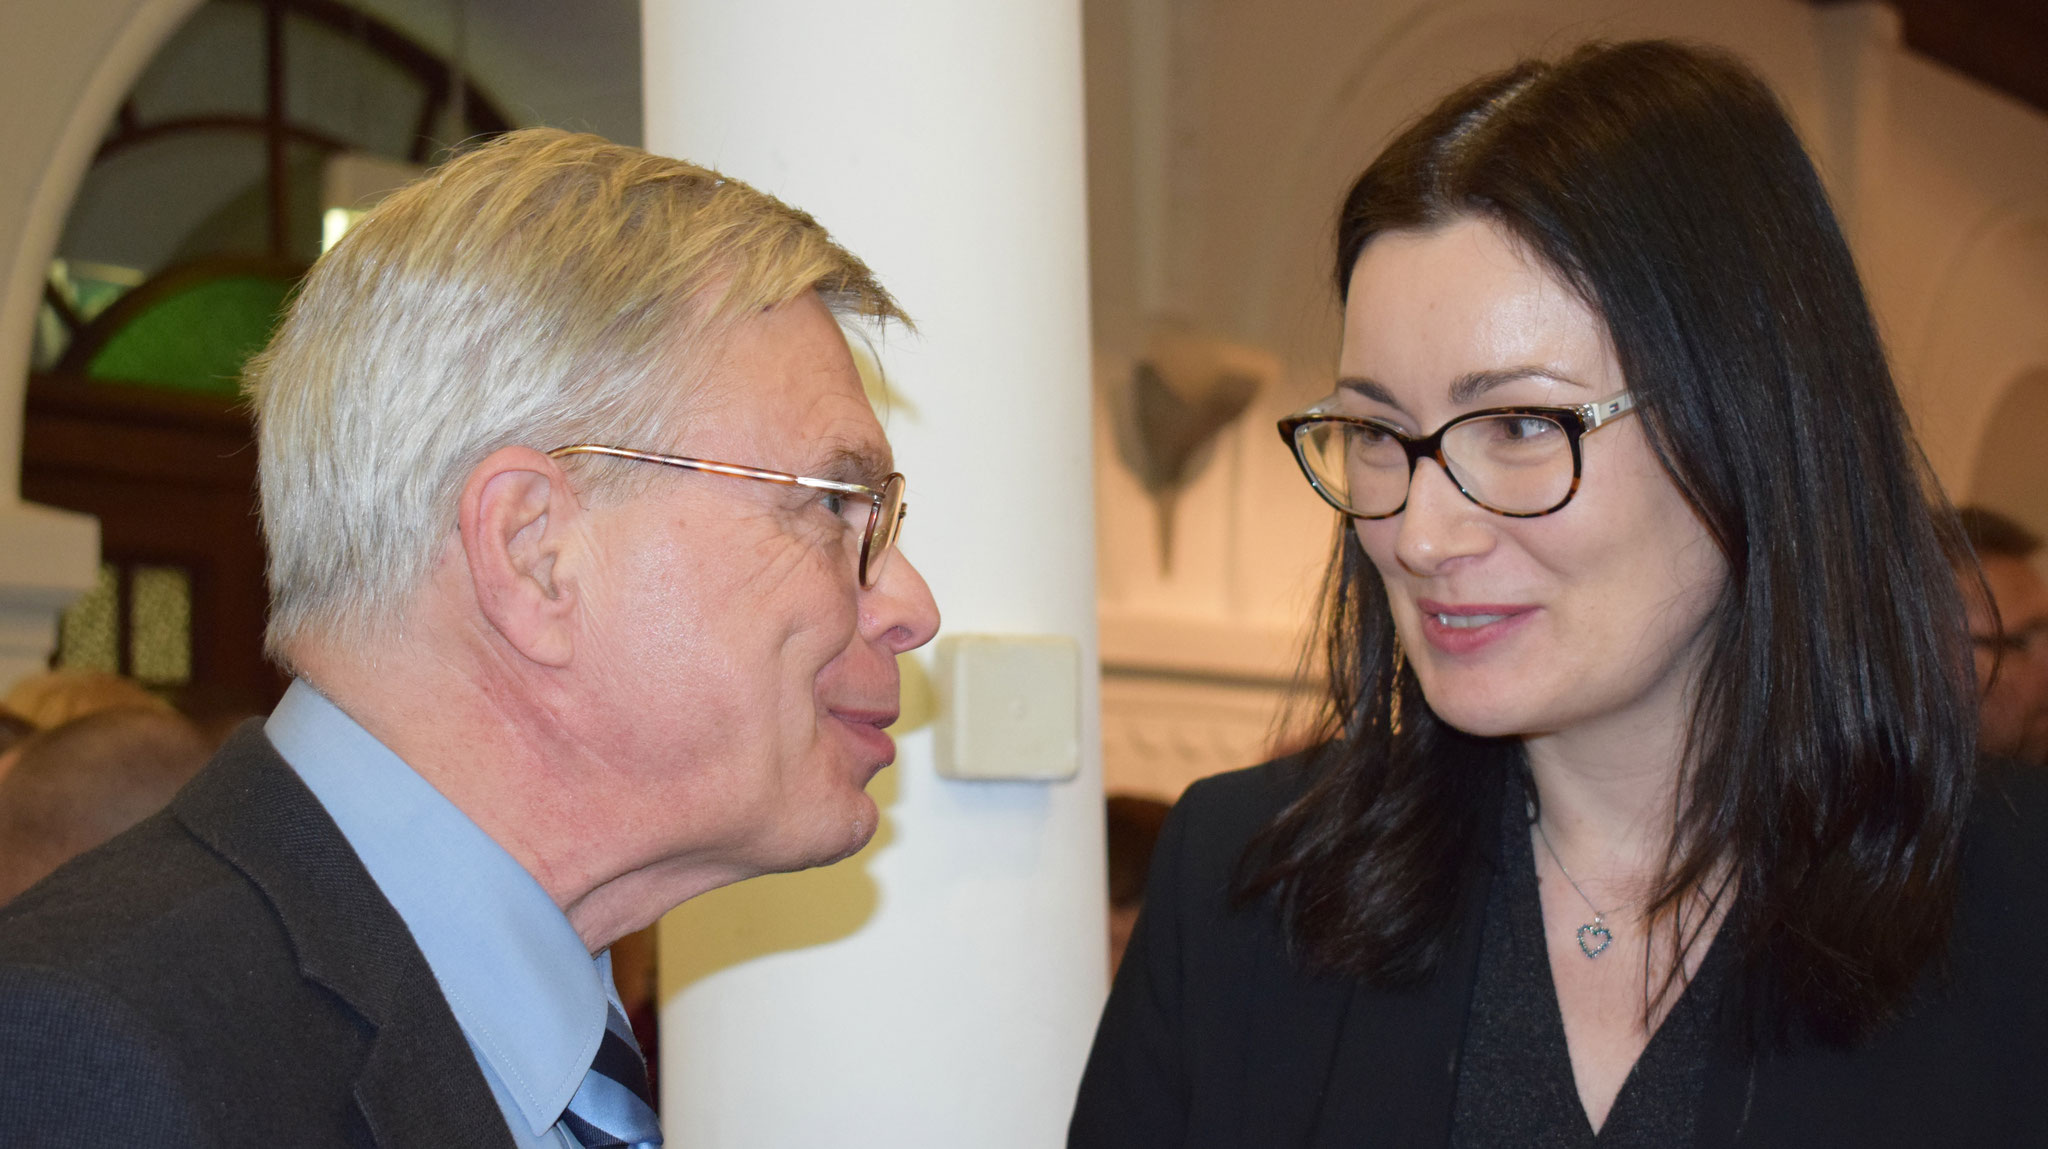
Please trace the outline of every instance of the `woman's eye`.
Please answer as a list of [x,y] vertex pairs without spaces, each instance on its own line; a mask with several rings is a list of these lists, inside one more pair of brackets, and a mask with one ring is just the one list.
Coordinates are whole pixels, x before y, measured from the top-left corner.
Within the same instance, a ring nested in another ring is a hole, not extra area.
[[844,517],[845,507],[847,496],[840,492],[826,491],[821,493],[821,503],[828,512],[836,516]]
[[1508,417],[1500,420],[1498,424],[1499,431],[1502,437],[1509,440],[1522,441],[1538,439],[1560,430],[1555,423],[1540,417]]

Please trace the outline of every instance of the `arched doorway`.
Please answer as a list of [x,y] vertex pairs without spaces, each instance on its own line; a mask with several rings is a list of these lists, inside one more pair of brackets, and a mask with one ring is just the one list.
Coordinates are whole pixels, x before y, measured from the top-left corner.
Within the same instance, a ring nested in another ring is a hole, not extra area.
[[511,126],[494,101],[450,61],[364,9],[328,0],[209,0],[166,40],[123,99],[84,177],[45,277],[24,414],[23,498],[96,516],[102,533],[98,585],[63,616],[56,664],[122,673],[164,692],[202,720],[266,711],[286,683],[261,653],[267,599],[254,505],[255,454],[237,388],[242,362],[263,344],[299,276],[365,200],[408,178],[447,141],[488,136]]

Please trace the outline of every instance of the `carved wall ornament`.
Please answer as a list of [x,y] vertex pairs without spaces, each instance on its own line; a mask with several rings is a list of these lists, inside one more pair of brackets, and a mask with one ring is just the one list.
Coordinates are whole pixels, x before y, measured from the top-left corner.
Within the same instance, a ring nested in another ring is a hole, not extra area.
[[1264,351],[1187,330],[1167,329],[1154,334],[1111,405],[1118,455],[1150,497],[1156,510],[1158,550],[1161,574],[1172,574],[1175,518],[1180,497],[1207,468],[1221,433],[1243,415],[1259,392],[1278,378],[1277,360]]

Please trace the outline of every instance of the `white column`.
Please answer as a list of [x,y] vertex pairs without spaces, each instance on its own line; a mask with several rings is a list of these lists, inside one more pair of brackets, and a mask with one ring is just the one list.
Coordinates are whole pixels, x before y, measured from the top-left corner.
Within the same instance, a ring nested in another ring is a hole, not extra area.
[[1077,0],[645,0],[644,15],[648,147],[717,167],[810,211],[871,265],[920,324],[916,337],[893,336],[881,355],[899,398],[886,419],[913,505],[904,547],[930,580],[949,632],[1071,635],[1083,646],[1083,773],[1065,784],[960,782],[935,775],[930,729],[902,737],[898,765],[875,783],[885,825],[867,852],[833,869],[757,880],[701,897],[670,916],[664,930],[663,1095],[670,1142],[688,1149],[1043,1148],[1059,1144],[1105,987],[1103,842],[1097,701],[1080,20]]

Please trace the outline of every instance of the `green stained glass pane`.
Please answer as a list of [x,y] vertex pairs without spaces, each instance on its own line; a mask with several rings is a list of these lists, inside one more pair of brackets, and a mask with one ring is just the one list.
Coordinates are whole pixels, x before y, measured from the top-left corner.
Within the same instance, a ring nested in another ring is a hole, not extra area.
[[101,564],[96,585],[63,613],[60,626],[58,663],[62,668],[118,673],[118,570],[110,564]]
[[293,285],[280,279],[248,275],[207,280],[161,299],[126,323],[94,356],[86,371],[91,378],[163,384],[175,388],[231,395],[238,393],[240,372],[247,359],[265,345]]
[[130,655],[134,678],[153,684],[181,684],[191,679],[191,581],[188,573],[180,568],[163,566],[136,566],[131,573]]

